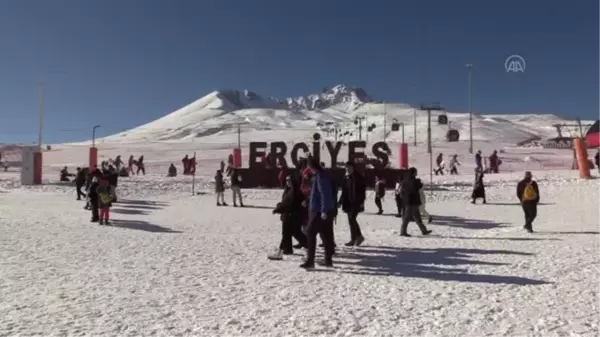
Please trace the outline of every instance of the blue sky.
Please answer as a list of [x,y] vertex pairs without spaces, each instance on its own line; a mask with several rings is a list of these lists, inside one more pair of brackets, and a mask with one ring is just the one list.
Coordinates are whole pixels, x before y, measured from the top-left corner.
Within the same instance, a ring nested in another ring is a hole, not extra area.
[[[377,99],[417,104],[438,101],[450,111],[467,111],[467,63],[473,63],[473,110],[482,113],[548,113],[593,119],[598,117],[599,5],[597,0],[532,0],[528,1],[464,0],[374,0],[370,1],[314,0],[177,0],[3,0],[0,6],[0,142],[34,142],[37,138],[36,84],[42,80],[46,86],[44,143],[90,139],[92,125],[101,124],[99,135],[109,135],[153,120],[217,89],[250,89],[264,96],[286,97],[314,93],[331,84],[343,83],[362,87]],[[525,73],[505,73],[504,61],[511,54],[521,55],[527,62]]]

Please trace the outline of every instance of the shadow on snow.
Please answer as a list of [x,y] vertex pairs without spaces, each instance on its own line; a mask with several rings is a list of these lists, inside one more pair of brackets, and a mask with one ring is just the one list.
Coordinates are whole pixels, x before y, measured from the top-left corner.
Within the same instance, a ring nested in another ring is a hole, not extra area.
[[451,248],[425,249],[417,248],[398,248],[397,247],[362,247],[357,249],[355,254],[348,254],[347,258],[353,261],[334,261],[338,265],[344,265],[341,271],[346,273],[381,276],[395,276],[421,278],[434,280],[498,284],[531,285],[540,285],[550,283],[545,281],[513,276],[482,274],[471,274],[466,266],[480,265],[495,266],[507,265],[507,263],[482,261],[472,259],[472,255],[486,255],[495,254],[529,256],[534,254],[505,250],[494,250]]
[[139,230],[156,233],[182,233],[182,231],[178,231],[168,228],[157,225],[151,224],[145,221],[139,220],[122,220],[116,219],[111,221],[111,227],[115,227],[122,228]]
[[493,221],[488,220],[476,219],[472,219],[455,216],[433,215],[433,221],[430,225],[446,226],[469,229],[479,229],[477,230],[490,229],[500,227],[507,227],[508,223],[501,223]]

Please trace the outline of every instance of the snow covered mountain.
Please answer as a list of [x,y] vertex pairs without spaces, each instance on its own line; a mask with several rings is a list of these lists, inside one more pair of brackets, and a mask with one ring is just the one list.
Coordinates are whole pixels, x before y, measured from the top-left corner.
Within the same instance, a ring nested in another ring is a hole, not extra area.
[[[250,90],[223,90],[215,91],[157,120],[103,139],[103,141],[151,141],[184,140],[235,133],[239,127],[242,133],[263,130],[309,130],[313,132],[325,128],[335,128],[342,131],[348,140],[358,138],[356,117],[365,117],[362,121],[363,131],[370,125],[372,130],[367,137],[395,141],[412,139],[414,133],[407,131],[404,136],[400,132],[390,133],[390,124],[395,123],[404,123],[409,130],[414,124],[418,134],[426,133],[427,121],[427,113],[404,104],[376,102],[364,89],[341,84],[325,88],[320,93],[292,98],[279,99],[262,96]],[[518,142],[533,138],[547,138],[555,136],[554,123],[564,123],[563,119],[553,115],[475,115],[473,121],[473,136],[476,141],[503,141]],[[432,132],[433,140],[444,140],[449,127],[459,131],[463,141],[469,129],[469,117],[467,113],[435,112],[432,117],[434,125]],[[438,125],[437,118],[440,114],[447,115],[449,125]]]

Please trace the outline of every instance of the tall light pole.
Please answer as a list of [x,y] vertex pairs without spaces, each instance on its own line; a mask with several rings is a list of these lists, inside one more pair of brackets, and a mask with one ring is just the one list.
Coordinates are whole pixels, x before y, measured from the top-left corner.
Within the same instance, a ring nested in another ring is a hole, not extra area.
[[100,127],[100,125],[96,125],[93,127],[92,136],[92,147],[95,147],[95,139],[96,129]]
[[363,130],[362,122],[367,118],[364,116],[357,116],[355,119],[354,124],[358,126],[359,136],[359,140],[362,140],[362,128]]
[[384,102],[384,135],[384,142],[386,142],[387,130],[387,111],[386,102]]
[[38,120],[39,125],[38,134],[38,147],[40,152],[42,152],[42,138],[43,130],[44,108],[44,87],[43,83],[40,83],[38,89],[38,116],[39,122]]
[[473,138],[472,125],[473,119],[471,105],[471,99],[472,75],[472,71],[473,65],[471,64],[466,64],[466,67],[468,71],[468,100],[469,122],[469,153],[473,155]]
[[416,109],[413,109],[413,129],[414,147],[418,146],[417,145],[417,118]]
[[433,159],[432,142],[431,119],[431,111],[443,111],[443,108],[437,104],[433,105],[421,105],[421,110],[426,110],[428,118],[427,135],[427,148],[429,155],[429,161],[430,189],[430,193],[433,194]]

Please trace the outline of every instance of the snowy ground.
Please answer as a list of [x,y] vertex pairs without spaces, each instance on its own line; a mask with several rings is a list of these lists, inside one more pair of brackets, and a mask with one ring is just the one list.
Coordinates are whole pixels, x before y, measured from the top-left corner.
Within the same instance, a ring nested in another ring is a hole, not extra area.
[[[17,181],[17,173],[0,173],[0,336],[31,335],[180,336],[296,336],[305,335],[358,336],[518,336],[598,336],[598,303],[599,259],[599,180],[580,181],[574,171],[533,171],[541,189],[542,204],[532,235],[522,231],[523,215],[514,198],[516,181],[522,176],[522,167],[511,172],[487,177],[489,205],[470,205],[467,200],[473,179],[470,174],[453,177],[434,177],[436,187],[427,206],[435,218],[432,237],[420,237],[412,226],[413,238],[399,238],[399,218],[373,215],[375,206],[369,202],[366,213],[359,218],[366,240],[363,248],[340,248],[334,270],[301,271],[301,252],[283,261],[269,261],[265,258],[278,244],[280,233],[279,219],[270,212],[279,197],[279,191],[244,191],[249,209],[216,208],[213,193],[191,197],[190,177],[163,179],[163,165],[181,156],[178,152],[154,164],[149,157],[149,176],[121,179],[120,194],[127,200],[113,208],[113,227],[102,227],[89,223],[89,215],[75,199],[73,187],[54,183],[57,169],[68,162],[75,164],[85,157],[85,150],[66,149],[44,156],[46,185],[22,188]],[[209,177],[223,154],[206,150],[201,160],[210,167],[199,176],[199,190],[210,192]],[[350,238],[346,218],[340,215],[335,230],[338,245]],[[384,205],[388,214],[394,210],[390,193]],[[130,149],[120,149],[124,157]]]

